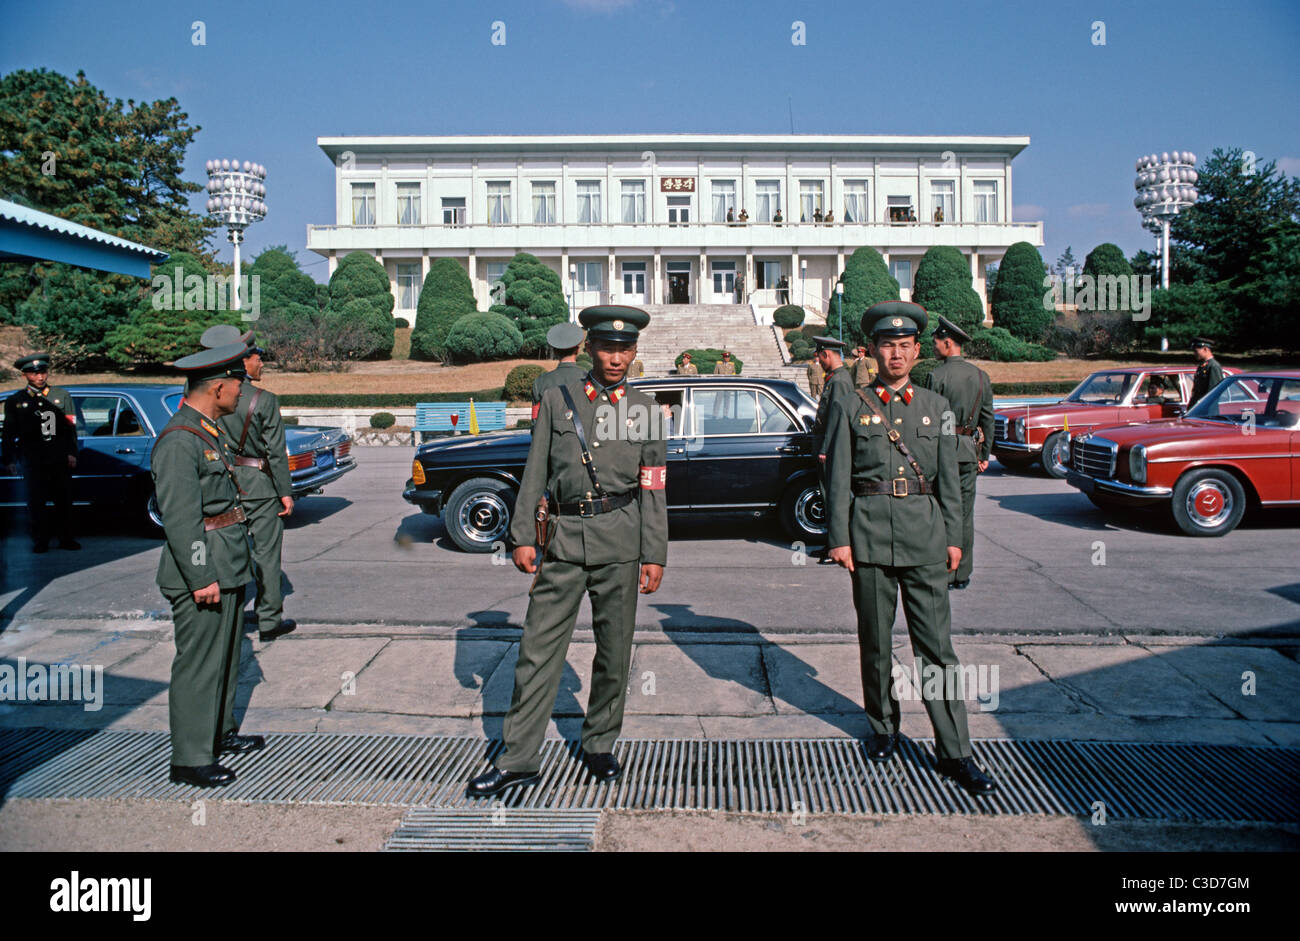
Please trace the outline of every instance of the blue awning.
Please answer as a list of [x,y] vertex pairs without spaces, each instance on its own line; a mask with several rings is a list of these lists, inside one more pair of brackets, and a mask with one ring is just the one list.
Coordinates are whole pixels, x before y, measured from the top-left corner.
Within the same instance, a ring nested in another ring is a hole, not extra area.
[[81,225],[5,200],[0,200],[0,261],[54,261],[109,272],[119,273],[146,279],[151,278],[151,265],[164,261],[169,257],[167,253]]

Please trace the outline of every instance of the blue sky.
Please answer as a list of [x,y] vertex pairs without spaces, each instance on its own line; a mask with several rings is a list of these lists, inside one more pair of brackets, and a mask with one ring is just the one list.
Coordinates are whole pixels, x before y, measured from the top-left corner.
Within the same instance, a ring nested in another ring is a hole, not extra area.
[[[306,224],[333,221],[332,168],[314,139],[333,134],[618,133],[655,132],[776,133],[798,133],[1029,134],[1032,144],[1013,164],[1016,219],[1044,221],[1048,263],[1070,243],[1078,259],[1100,241],[1114,241],[1128,253],[1153,245],[1132,205],[1134,162],[1141,153],[1239,146],[1300,176],[1300,2],[1031,2],[821,3],[784,0],[532,0],[528,2],[139,2],[128,3],[7,3],[0,43],[0,72],[41,66],[73,76],[79,68],[111,97],[142,100],[175,96],[201,131],[189,153],[186,176],[202,183],[204,159],[235,156],[267,164],[269,217],[249,230],[248,249],[286,242],[306,264],[318,258],[305,252]],[[806,23],[806,46],[791,44],[793,21]],[[505,22],[505,46],[491,45],[493,21]],[[207,45],[192,44],[194,21],[203,21]],[[1105,24],[1105,45],[1093,44],[1097,20]],[[306,269],[324,279],[323,261]]]

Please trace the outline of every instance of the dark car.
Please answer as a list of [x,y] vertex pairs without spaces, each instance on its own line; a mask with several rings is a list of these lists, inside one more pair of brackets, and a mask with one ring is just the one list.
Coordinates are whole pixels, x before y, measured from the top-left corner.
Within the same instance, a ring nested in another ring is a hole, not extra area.
[[[154,497],[149,458],[155,438],[179,406],[184,387],[170,384],[109,384],[101,385],[65,386],[75,406],[79,452],[73,479],[74,504],[124,508],[139,515],[145,523],[159,529],[162,523]],[[286,441],[294,499],[312,493],[356,467],[351,452],[351,438],[340,428],[287,426]],[[7,475],[0,467],[0,506],[25,506],[21,477]]]
[[[823,541],[826,529],[822,499],[818,485],[811,430],[817,404],[792,381],[773,379],[718,378],[710,376],[636,380],[632,384],[671,411],[667,426],[667,497],[669,514],[778,511],[791,538],[808,542]],[[529,431],[440,438],[419,447],[402,497],[427,513],[442,516],[449,537],[466,552],[488,552],[505,539],[531,441]]]

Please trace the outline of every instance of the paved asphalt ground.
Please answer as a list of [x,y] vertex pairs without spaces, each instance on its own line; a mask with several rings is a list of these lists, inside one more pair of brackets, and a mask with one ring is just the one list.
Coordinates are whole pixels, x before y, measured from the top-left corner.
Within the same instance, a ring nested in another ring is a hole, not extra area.
[[[1045,476],[1003,473],[996,463],[981,483],[977,515],[976,567],[971,589],[953,595],[953,625],[962,662],[997,677],[994,700],[967,693],[973,736],[1300,746],[1300,664],[1300,586],[1296,563],[1300,514],[1254,518],[1223,539],[1189,539],[1161,518],[1104,519],[1079,492]],[[239,701],[245,730],[500,735],[530,580],[493,556],[461,554],[444,535],[441,523],[400,500],[412,452],[406,448],[362,448],[357,470],[297,507],[285,537],[286,613],[301,622],[298,632],[266,645],[247,633]],[[640,604],[625,736],[673,738],[840,737],[865,733],[848,574],[807,557],[769,520],[714,517],[674,523],[664,586]],[[160,544],[117,518],[82,515],[83,552],[31,556],[21,517],[5,510],[0,598],[0,659],[104,665],[105,705],[93,712],[76,703],[0,703],[0,727],[167,728],[166,690],[172,653],[170,615],[153,581]],[[86,820],[106,820],[89,802],[9,802],[0,808],[0,847],[13,848],[65,845],[86,846]],[[333,819],[346,818],[338,846],[374,848],[390,828],[390,811],[296,808],[293,812],[321,822],[301,831],[276,829],[277,839],[253,839],[277,818],[268,810],[241,811],[249,838],[263,848],[320,848]],[[125,802],[103,824],[105,842],[161,848],[203,846],[187,828],[161,822],[157,804]],[[828,822],[845,836],[811,846],[804,830],[782,843],[777,827],[718,817],[714,844],[743,846],[828,848],[853,845],[853,822]],[[576,733],[593,649],[585,603],[556,710],[559,732]],[[1276,828],[1237,845],[1211,826],[1195,839],[1172,827],[1142,830],[1134,845],[1155,848],[1295,846],[1296,827]],[[602,827],[607,848],[673,846],[671,818],[651,814]],[[1037,839],[1009,818],[979,826],[1006,829],[1002,837],[976,840],[979,846],[1046,848],[1129,845],[1049,834]],[[951,845],[947,825],[916,818],[907,846]],[[920,703],[903,702],[905,734],[931,734]],[[899,664],[912,664],[900,615],[894,643]]]

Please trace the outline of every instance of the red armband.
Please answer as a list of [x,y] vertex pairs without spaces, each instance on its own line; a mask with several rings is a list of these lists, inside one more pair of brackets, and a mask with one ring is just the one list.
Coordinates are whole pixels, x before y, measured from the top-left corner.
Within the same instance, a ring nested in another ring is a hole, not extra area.
[[531,417],[534,422],[536,420],[540,409],[540,403],[534,403],[532,406]]
[[666,486],[666,466],[641,466],[639,482],[642,490],[663,490]]

